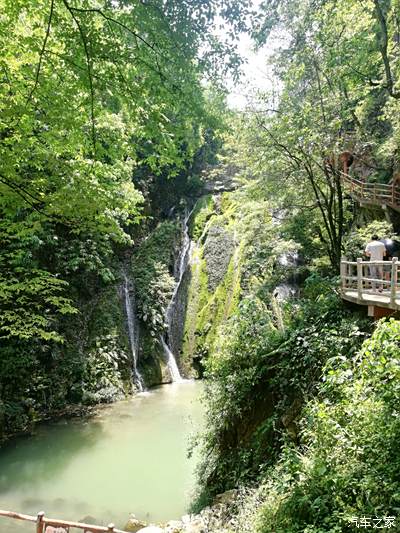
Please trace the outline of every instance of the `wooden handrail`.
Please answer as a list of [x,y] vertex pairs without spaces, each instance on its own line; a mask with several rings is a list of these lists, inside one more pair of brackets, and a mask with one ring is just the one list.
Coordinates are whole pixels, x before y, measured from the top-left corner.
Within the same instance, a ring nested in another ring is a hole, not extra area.
[[[381,260],[362,260],[360,257],[360,261],[363,266],[367,265],[380,266],[387,266],[391,263],[389,261]],[[341,260],[341,264],[348,265],[354,265],[354,266],[358,264],[358,261],[353,261]]]
[[27,521],[33,522],[37,522],[37,517],[32,516],[14,512],[10,511],[8,511],[0,510],[0,516],[4,516],[10,518]]
[[[395,309],[400,309],[400,292],[399,273],[400,263],[399,258],[395,257],[390,261],[364,261],[360,258],[355,261],[349,261],[345,258],[342,258],[340,266],[341,290],[343,298],[365,305],[382,305]],[[376,294],[381,295],[377,301]],[[371,290],[374,295],[371,295]]]
[[[373,278],[363,277],[361,279],[362,281],[371,282],[375,282],[379,281],[379,283],[385,285],[390,285],[391,287],[391,279],[390,281],[384,280],[377,280]],[[359,277],[355,276],[342,276],[343,281],[344,280],[348,280],[357,281]]]
[[69,532],[69,528],[73,528],[80,529],[87,533],[126,533],[123,531],[115,528],[114,524],[110,524],[107,526],[101,526],[88,524],[77,522],[56,519],[46,518],[44,512],[39,512],[36,517],[10,511],[0,510],[0,516],[20,520],[36,523],[36,533],[46,533],[46,529],[48,526],[58,528],[62,528]]
[[366,182],[351,176],[343,172],[339,171],[344,184],[350,188],[350,193],[354,195],[359,201],[366,201],[371,202],[377,205],[389,205],[393,207],[400,208],[400,189],[398,185],[394,183],[388,184]]

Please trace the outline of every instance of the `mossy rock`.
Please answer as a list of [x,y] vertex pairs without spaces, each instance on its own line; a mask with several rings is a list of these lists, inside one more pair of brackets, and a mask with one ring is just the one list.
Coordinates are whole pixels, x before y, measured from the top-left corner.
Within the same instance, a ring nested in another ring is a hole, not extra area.
[[141,323],[139,334],[139,353],[138,366],[144,381],[147,387],[158,385],[165,382],[165,363],[163,360],[163,353],[161,345],[155,337],[153,337],[145,325]]
[[196,204],[193,210],[190,220],[189,229],[189,233],[192,240],[197,241],[200,239],[208,221],[215,213],[215,198],[211,195],[206,195],[199,199]]
[[[240,289],[240,269],[242,250],[242,246],[235,243],[233,223],[232,223],[235,207],[228,195],[223,195],[212,203],[208,197],[202,208],[195,217],[200,217],[202,224],[197,226],[194,219],[193,224],[202,236],[201,242],[197,242],[192,251],[190,279],[188,290],[188,296],[183,345],[182,362],[186,369],[193,365],[193,360],[206,356],[215,346],[219,326],[227,320],[235,310],[239,301]],[[210,215],[210,205],[214,206],[214,212]]]
[[213,224],[209,229],[204,247],[204,256],[208,281],[208,291],[213,292],[222,281],[227,272],[228,268],[235,246],[233,233],[218,224]]

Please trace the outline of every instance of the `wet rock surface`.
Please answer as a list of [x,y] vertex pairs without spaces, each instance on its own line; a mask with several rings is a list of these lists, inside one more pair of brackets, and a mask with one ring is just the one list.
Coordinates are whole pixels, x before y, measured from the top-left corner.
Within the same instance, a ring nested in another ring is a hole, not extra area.
[[202,174],[202,178],[205,186],[203,187],[204,193],[218,194],[235,190],[237,186],[235,179],[239,169],[235,164],[228,164],[227,165],[209,166]]
[[209,230],[204,247],[204,257],[206,261],[206,268],[208,280],[208,288],[210,292],[213,292],[223,279],[227,271],[235,247],[233,234],[220,225],[214,225]]

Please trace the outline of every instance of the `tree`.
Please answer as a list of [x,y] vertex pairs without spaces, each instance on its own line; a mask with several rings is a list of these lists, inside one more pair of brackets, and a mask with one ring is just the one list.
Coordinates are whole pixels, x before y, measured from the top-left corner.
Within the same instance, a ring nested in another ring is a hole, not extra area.
[[[334,268],[338,272],[344,234],[351,215],[346,208],[346,195],[342,188],[340,154],[349,150],[361,159],[367,154],[371,172],[379,179],[388,179],[396,167],[398,130],[396,120],[389,120],[397,109],[396,94],[397,62],[394,53],[396,45],[396,2],[369,1],[365,2],[335,2],[328,0],[299,2],[278,0],[264,4],[254,26],[254,36],[259,44],[278,31],[286,33],[283,46],[277,50],[273,62],[280,89],[279,104],[272,105],[269,95],[264,95],[258,106],[253,126],[258,132],[254,134],[257,144],[266,154],[265,173],[273,184],[284,179],[287,189],[295,188],[291,201],[297,206],[303,204],[305,209],[314,209],[319,212],[321,227],[319,235]],[[286,189],[283,195],[287,200],[288,194]]]
[[[146,0],[139,2],[96,0],[0,0],[0,46],[2,50],[0,96],[1,115],[0,130],[0,212],[3,222],[0,229],[3,244],[0,256],[2,274],[0,286],[0,304],[3,310],[0,331],[5,336],[49,335],[45,331],[54,326],[56,314],[72,311],[73,307],[65,292],[65,265],[49,265],[43,257],[44,242],[78,238],[89,247],[96,241],[98,250],[109,250],[113,242],[129,244],[131,240],[127,227],[140,220],[141,195],[133,186],[131,178],[134,169],[145,164],[155,172],[167,166],[179,168],[191,159],[202,142],[202,132],[208,120],[201,80],[215,68],[239,63],[231,42],[217,43],[211,32],[213,21],[219,15],[230,21],[232,30],[242,28],[248,2],[209,0],[205,2]],[[21,327],[21,317],[26,315],[41,323],[41,328]],[[37,271],[36,295],[37,305],[32,306],[30,278]],[[17,294],[21,305],[15,313],[10,312]]]

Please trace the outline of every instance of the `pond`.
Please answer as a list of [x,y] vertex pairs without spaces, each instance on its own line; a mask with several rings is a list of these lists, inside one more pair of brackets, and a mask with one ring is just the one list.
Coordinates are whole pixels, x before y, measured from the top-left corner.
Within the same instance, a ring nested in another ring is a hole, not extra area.
[[[186,381],[161,387],[127,401],[119,402],[101,409],[98,415],[89,420],[69,420],[38,427],[34,436],[15,440],[0,451],[0,508],[33,515],[42,510],[50,517],[77,521],[92,517],[102,524],[113,522],[122,529],[132,512],[140,519],[154,522],[180,518],[187,510],[195,485],[196,454],[188,459],[188,445],[191,435],[202,427],[202,406],[199,399],[202,389],[202,382]],[[0,518],[0,532],[19,531],[34,531],[34,525]]]

